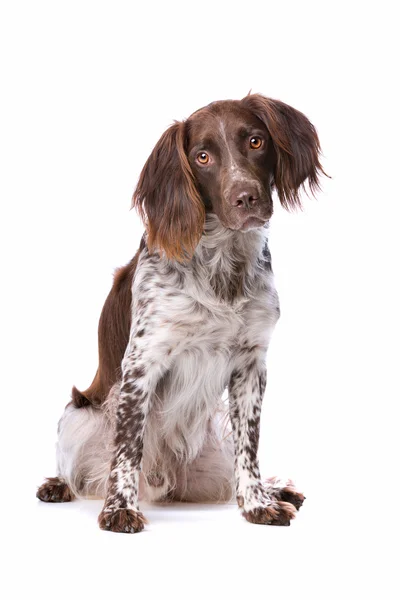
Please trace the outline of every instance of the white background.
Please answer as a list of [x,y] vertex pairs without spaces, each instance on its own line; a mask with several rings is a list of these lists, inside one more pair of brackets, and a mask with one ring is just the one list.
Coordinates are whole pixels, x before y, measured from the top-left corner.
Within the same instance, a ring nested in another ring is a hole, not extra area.
[[[398,48],[394,2],[173,2],[2,2],[0,16],[1,85],[1,202],[2,486],[2,543],[6,553],[5,598],[63,598],[112,597],[225,598],[398,598],[398,416],[398,313],[399,141]],[[63,505],[46,505],[35,500],[36,485],[55,472],[54,448],[57,421],[69,399],[71,386],[88,387],[97,366],[97,321],[116,267],[129,261],[138,245],[143,227],[129,208],[132,193],[145,159],[167,126],[213,100],[244,97],[250,89],[280,99],[304,112],[318,128],[324,155],[323,166],[333,179],[325,179],[317,201],[304,199],[305,212],[290,215],[277,207],[271,226],[271,248],[282,313],[269,353],[269,378],[262,419],[261,459],[264,475],[289,474],[306,494],[307,500],[291,528],[254,527],[243,520],[234,506],[210,507],[194,506],[146,507],[150,527],[138,537],[101,532],[95,523],[102,502],[84,501]]]

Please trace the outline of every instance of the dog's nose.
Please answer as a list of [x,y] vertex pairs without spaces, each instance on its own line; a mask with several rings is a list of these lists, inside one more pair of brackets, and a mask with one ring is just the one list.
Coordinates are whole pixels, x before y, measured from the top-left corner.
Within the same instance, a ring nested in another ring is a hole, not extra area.
[[245,187],[237,188],[233,190],[230,196],[230,202],[233,207],[250,209],[254,208],[257,204],[259,199],[259,195],[258,191],[255,186],[247,186]]

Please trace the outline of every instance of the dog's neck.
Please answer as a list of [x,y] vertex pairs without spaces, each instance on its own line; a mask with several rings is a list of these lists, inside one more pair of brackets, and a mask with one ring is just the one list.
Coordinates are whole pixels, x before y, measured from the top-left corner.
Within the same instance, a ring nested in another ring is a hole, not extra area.
[[215,214],[207,214],[204,227],[203,234],[197,247],[195,253],[196,257],[213,272],[219,271],[228,272],[240,265],[253,265],[257,263],[257,260],[263,257],[263,253],[268,241],[268,224],[263,227],[250,230],[245,232],[229,229],[223,226],[221,222]]
[[194,269],[201,269],[214,290],[216,295],[223,300],[231,302],[249,295],[261,269],[270,268],[270,259],[268,249],[268,226],[244,232],[231,230],[223,226],[215,214],[207,214],[203,234],[194,254],[191,264]]

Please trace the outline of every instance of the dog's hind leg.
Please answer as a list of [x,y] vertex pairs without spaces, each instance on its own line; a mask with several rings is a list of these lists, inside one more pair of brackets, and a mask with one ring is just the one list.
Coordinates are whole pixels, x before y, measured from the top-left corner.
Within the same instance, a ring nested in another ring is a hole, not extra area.
[[69,501],[76,497],[91,497],[104,498],[112,454],[113,437],[114,404],[119,392],[119,383],[112,388],[105,403],[99,408],[90,405],[78,408],[72,403],[68,403],[58,427],[57,462],[57,477],[47,479],[37,491],[37,497],[41,500],[47,502],[64,502]]
[[[46,478],[44,482],[37,490],[36,497],[40,500],[44,502],[56,503],[59,502],[68,502],[74,499],[75,496],[64,477],[60,475],[61,476]],[[61,424],[70,410],[70,405],[67,405],[63,416],[60,421],[58,431],[60,433]],[[58,473],[60,473],[60,469],[58,464]],[[59,448],[59,444],[58,442],[57,451]]]

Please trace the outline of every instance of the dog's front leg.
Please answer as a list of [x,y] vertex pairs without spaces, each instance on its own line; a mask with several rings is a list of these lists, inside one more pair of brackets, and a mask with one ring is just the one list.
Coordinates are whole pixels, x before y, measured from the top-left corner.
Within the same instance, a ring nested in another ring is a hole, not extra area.
[[151,407],[151,399],[157,383],[168,367],[167,357],[156,356],[151,350],[138,340],[132,339],[122,364],[122,378],[120,394],[116,415],[115,451],[108,482],[107,495],[103,509],[99,516],[99,524],[100,528],[117,532],[135,533],[143,529],[146,519],[139,510],[138,501],[139,475],[141,466],[143,450],[143,438],[146,418]]
[[235,450],[235,472],[237,500],[239,507],[243,509],[243,516],[252,523],[279,525],[289,525],[291,519],[296,515],[296,508],[292,503],[283,501],[280,496],[276,494],[271,482],[262,483],[259,470],[258,453],[261,407],[266,384],[265,354],[250,350],[243,350],[235,368],[232,373],[229,385],[229,403]]

